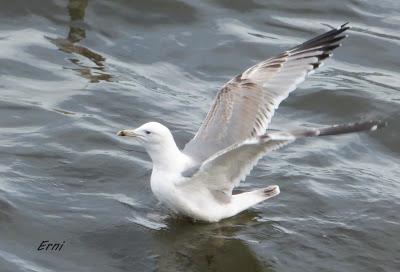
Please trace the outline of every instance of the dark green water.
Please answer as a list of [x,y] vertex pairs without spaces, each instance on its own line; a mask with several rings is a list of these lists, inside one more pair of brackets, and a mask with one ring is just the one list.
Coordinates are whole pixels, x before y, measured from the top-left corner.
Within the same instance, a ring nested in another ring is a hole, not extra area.
[[[0,272],[30,271],[368,271],[400,271],[400,72],[400,1],[221,1],[35,0],[0,0]],[[279,196],[231,219],[215,224],[197,224],[172,218],[155,200],[149,186],[151,163],[142,149],[116,137],[115,132],[123,128],[134,127],[148,121],[159,121],[170,127],[181,148],[196,131],[219,87],[233,76],[249,66],[347,21],[353,26],[348,38],[331,59],[283,103],[273,119],[272,127],[282,129],[380,118],[389,121],[389,127],[373,133],[301,141],[270,154],[261,161],[239,190],[279,183],[281,191]],[[36,251],[43,240],[66,243],[60,252]]]

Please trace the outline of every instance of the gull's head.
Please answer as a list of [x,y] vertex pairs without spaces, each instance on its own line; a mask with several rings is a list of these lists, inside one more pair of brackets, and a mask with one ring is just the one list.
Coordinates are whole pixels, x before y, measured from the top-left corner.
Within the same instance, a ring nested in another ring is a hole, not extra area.
[[153,151],[159,152],[163,149],[170,147],[171,145],[176,146],[172,135],[169,129],[163,125],[159,123],[155,122],[146,123],[135,129],[128,129],[122,130],[117,133],[118,136],[122,136],[131,137],[135,139],[139,143],[150,153]]

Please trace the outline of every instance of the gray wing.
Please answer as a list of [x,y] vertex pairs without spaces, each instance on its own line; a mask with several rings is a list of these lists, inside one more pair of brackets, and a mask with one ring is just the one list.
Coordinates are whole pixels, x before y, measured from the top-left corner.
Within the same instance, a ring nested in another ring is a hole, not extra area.
[[340,45],[339,41],[347,36],[341,34],[349,28],[346,24],[337,29],[334,29],[289,50],[275,57],[262,62],[248,69],[225,84],[216,97],[214,103],[194,138],[186,144],[183,152],[200,163],[215,153],[236,143],[240,143],[246,139],[264,134],[270,122],[275,110],[279,105],[305,78],[308,74],[321,65],[323,60],[331,56],[331,52]]
[[336,125],[323,128],[311,128],[294,130],[287,132],[270,132],[245,141],[239,144],[235,144],[223,150],[218,152],[206,160],[193,175],[189,181],[181,186],[192,186],[193,191],[200,186],[204,186],[210,190],[219,199],[223,202],[230,200],[233,188],[239,185],[245,178],[256,164],[267,152],[275,150],[299,138],[336,135],[365,131],[372,131],[384,127],[388,123],[381,121],[365,121],[365,122]]

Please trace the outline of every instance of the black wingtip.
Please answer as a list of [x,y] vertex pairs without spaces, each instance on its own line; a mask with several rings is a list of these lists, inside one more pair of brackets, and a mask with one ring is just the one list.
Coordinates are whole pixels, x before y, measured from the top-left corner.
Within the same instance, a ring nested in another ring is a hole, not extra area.
[[349,27],[349,22],[347,22],[343,24],[339,27],[342,28],[348,27],[346,28],[348,29],[352,27],[350,25]]
[[329,127],[310,129],[303,129],[290,131],[291,134],[298,138],[308,137],[323,136],[328,136],[345,134],[349,133],[374,131],[382,128],[387,126],[389,124],[385,121],[379,120],[367,120],[369,121],[364,121],[353,123],[342,124],[327,126]]
[[342,31],[340,32],[346,31],[347,31],[347,30],[352,28],[349,24],[349,22],[347,22],[343,24],[339,27],[338,26],[338,30]]
[[288,50],[292,53],[309,49],[320,46],[328,46],[336,43],[345,38],[347,38],[347,34],[341,35],[341,34],[348,30],[350,27],[347,22],[339,27],[335,28],[305,42],[299,45]]
[[382,128],[388,125],[389,124],[385,121],[377,120],[368,120],[370,121],[365,121],[353,123],[337,125],[332,126],[325,128],[319,129],[320,133],[319,136],[323,136],[334,135],[366,131],[374,131],[378,129]]

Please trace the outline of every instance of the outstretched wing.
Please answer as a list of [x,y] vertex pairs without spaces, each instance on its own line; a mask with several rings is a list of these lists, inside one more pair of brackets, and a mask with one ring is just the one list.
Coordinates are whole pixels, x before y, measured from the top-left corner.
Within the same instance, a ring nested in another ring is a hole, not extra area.
[[280,148],[296,139],[293,135],[283,133],[279,133],[274,139],[268,138],[263,136],[247,140],[239,144],[235,144],[215,154],[206,160],[187,182],[182,184],[181,186],[193,186],[196,188],[199,186],[205,187],[212,192],[215,197],[222,202],[226,202],[230,200],[233,188],[239,185],[242,180],[246,177],[261,158],[268,152]]
[[262,62],[248,69],[225,84],[216,97],[213,105],[195,136],[184,148],[183,152],[200,163],[217,152],[246,139],[264,134],[275,111],[279,105],[305,78],[309,73],[321,65],[322,61],[331,56],[331,52],[340,45],[339,41],[346,37],[343,32],[350,28],[346,24],[334,29],[289,50],[275,57]]
[[382,127],[386,126],[386,122],[378,121],[367,121],[365,122],[337,125],[316,129],[311,128],[295,130],[287,132],[270,132],[245,141],[239,144],[235,144],[215,154],[206,160],[192,176],[190,180],[182,186],[200,185],[204,186],[216,195],[222,201],[226,201],[230,199],[233,188],[239,185],[242,180],[248,175],[259,159],[263,157],[267,152],[275,150],[297,139],[307,137],[324,136],[344,134],[365,131],[372,131]]

